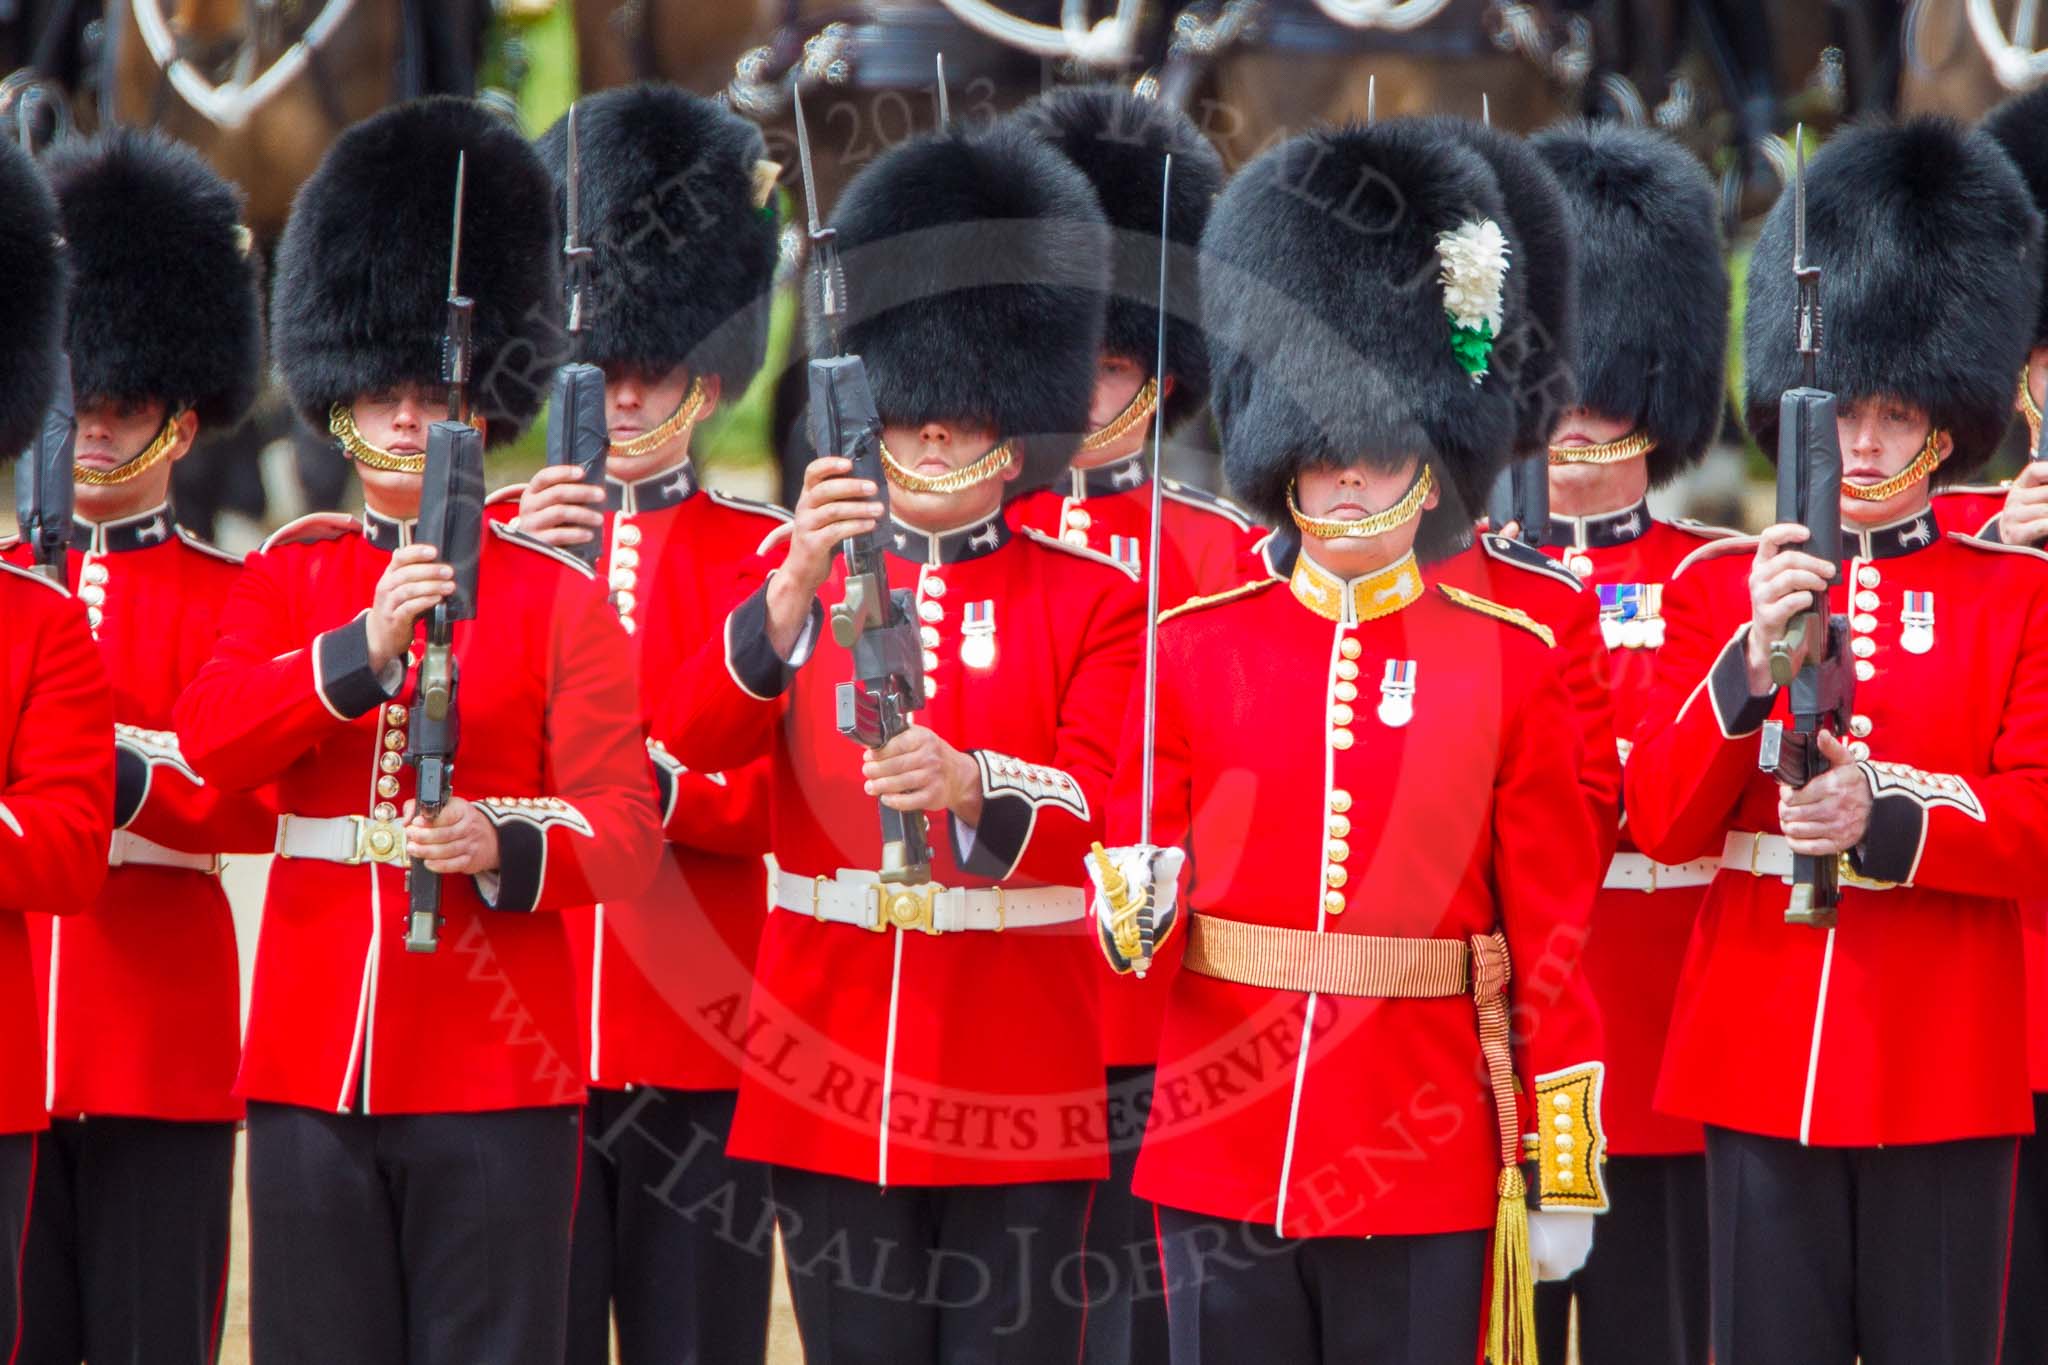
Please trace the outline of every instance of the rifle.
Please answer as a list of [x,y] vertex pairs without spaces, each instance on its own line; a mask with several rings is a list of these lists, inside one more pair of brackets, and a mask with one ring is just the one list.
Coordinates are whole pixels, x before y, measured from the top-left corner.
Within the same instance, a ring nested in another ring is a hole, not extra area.
[[[605,380],[602,370],[584,361],[586,294],[595,251],[580,241],[580,168],[576,106],[573,102],[568,112],[567,149],[566,220],[564,250],[567,329],[570,338],[572,362],[556,371],[552,396],[546,464],[576,466],[585,485],[601,484],[610,446],[605,407]],[[587,543],[563,547],[594,567],[602,548],[601,538],[594,536]]]
[[[458,291],[467,157],[459,155],[441,379],[448,387],[448,417],[430,426],[416,542],[435,545],[440,561],[454,569],[456,590],[433,607],[409,721],[407,762],[415,768],[417,811],[431,820],[441,812],[450,796],[459,730],[459,664],[451,648],[454,623],[476,617],[483,497],[483,439],[469,420],[468,384],[471,379],[473,302]],[[442,920],[440,875],[416,865],[408,871],[409,905],[405,945],[408,952],[435,952]]]
[[[824,323],[830,355],[808,362],[808,435],[815,456],[837,455],[852,460],[852,477],[871,482],[885,511],[872,531],[847,539],[841,549],[846,570],[843,600],[830,609],[832,637],[853,654],[854,679],[836,688],[836,725],[840,733],[869,749],[880,748],[908,728],[911,714],[925,706],[921,643],[910,590],[889,588],[885,554],[890,544],[887,483],[880,456],[881,424],[862,359],[844,352],[840,330],[845,288],[834,231],[821,225],[806,126],[798,92],[794,108],[800,162],[808,206],[808,230],[817,272],[820,317]],[[925,817],[919,812],[900,812],[883,805],[879,811],[883,842],[879,879],[911,885],[929,880],[930,855]]]
[[21,455],[16,470],[17,519],[22,542],[30,549],[36,570],[58,586],[68,584],[68,553],[73,533],[75,436],[77,432],[69,355],[60,353],[56,384],[36,438]]
[[[1796,343],[1804,367],[1803,384],[1781,395],[1776,521],[1803,524],[1809,531],[1808,550],[1839,563],[1842,462],[1835,416],[1835,396],[1817,387],[1817,361],[1822,339],[1819,267],[1805,261],[1805,195],[1802,127],[1796,141],[1793,269],[1797,286]],[[1828,769],[1817,738],[1822,728],[1845,734],[1853,704],[1855,680],[1848,643],[1849,625],[1846,615],[1829,613],[1825,597],[1790,621],[1785,635],[1769,645],[1772,682],[1790,689],[1791,738],[1788,743],[1784,722],[1767,722],[1760,742],[1759,767],[1801,787]],[[1792,895],[1784,916],[1789,923],[1832,929],[1838,901],[1838,859],[1795,854]],[[1793,670],[1792,653],[1804,642],[1808,651],[1805,662]]]
[[1518,524],[1518,541],[1539,547],[1546,543],[1551,519],[1547,459],[1539,457],[1513,458],[1499,473],[1489,493],[1487,511],[1490,527],[1497,531],[1511,521]]

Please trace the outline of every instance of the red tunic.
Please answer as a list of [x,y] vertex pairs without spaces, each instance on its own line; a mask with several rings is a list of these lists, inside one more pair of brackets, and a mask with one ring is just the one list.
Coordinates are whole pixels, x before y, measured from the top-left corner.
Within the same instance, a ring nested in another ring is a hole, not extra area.
[[[1577,726],[1551,650],[1534,630],[1458,603],[1414,576],[1410,604],[1371,620],[1329,620],[1272,580],[1171,618],[1162,626],[1154,841],[1187,848],[1183,912],[1319,933],[1455,939],[1504,930],[1513,962],[1510,991],[1521,1080],[1599,1060],[1599,1017],[1576,965],[1600,868],[1594,827],[1575,784]],[[1183,970],[1174,978],[1136,1193],[1174,1208],[1276,1225],[1288,1237],[1445,1233],[1493,1226],[1501,1155],[1472,998],[1375,999],[1263,989]],[[1111,841],[1132,842],[1141,802],[1134,714],[1112,797]]]
[[[1030,527],[1072,545],[1095,550],[1135,569],[1142,580],[1149,563],[1152,485],[1147,477],[1147,455],[1141,453],[1095,470],[1070,470],[1063,482],[1013,501],[1005,512],[1013,528]],[[1160,483],[1162,528],[1160,602],[1162,609],[1238,586],[1263,571],[1255,549],[1267,534],[1245,511],[1223,498],[1168,478]],[[1158,1032],[1172,973],[1169,961],[1143,978],[1105,976],[1103,988],[1103,1044],[1107,1063],[1112,1067],[1151,1066],[1157,1055]]]
[[[1903,884],[1884,891],[1845,885],[1834,930],[1785,924],[1786,884],[1725,866],[1709,890],[1687,953],[1656,1102],[1661,1110],[1747,1131],[1828,1146],[1871,1146],[2023,1133],[2033,1124],[2026,1066],[2022,937],[2013,891],[2026,883],[2048,815],[2048,578],[2040,555],[1940,533],[1925,513],[1891,527],[1845,538],[1843,581],[1830,592],[1833,611],[1850,613],[1858,678],[1851,734],[1876,793],[1867,836],[1854,857],[1861,876]],[[1744,661],[1753,539],[1709,545],[1678,569],[1664,598],[1667,635],[1626,779],[1631,825],[1637,844],[1666,863],[1719,850],[1728,833],[1777,832],[1777,784],[1757,769],[1758,733],[1766,718],[1786,716],[1782,698],[1750,699]]]
[[[420,955],[404,950],[405,872],[394,865],[279,858],[270,872],[238,1094],[250,1099],[361,1113],[469,1111],[579,1102],[584,1091],[571,962],[560,916],[543,913],[640,891],[657,857],[659,826],[646,752],[639,740],[625,636],[586,569],[551,550],[492,525],[483,538],[477,619],[456,625],[461,724],[453,786],[496,825],[502,864],[495,879],[445,878],[440,950]],[[281,530],[250,562],[223,607],[220,644],[175,707],[186,758],[208,781],[239,790],[275,783],[277,807],[289,817],[390,817],[412,793],[413,770],[383,756],[403,753],[414,668],[391,695],[369,669],[364,604],[411,524],[319,514]]]
[[2008,486],[2002,484],[1956,486],[1937,493],[1933,500],[1934,510],[1942,525],[1952,530],[1980,538],[1999,539],[1995,522],[2001,517],[2009,490]]
[[[111,870],[90,915],[72,919],[30,917],[50,1079],[48,1105],[54,1116],[111,1115],[176,1120],[233,1121],[243,1110],[231,1093],[241,1050],[240,976],[234,920],[216,873],[126,861]],[[239,572],[239,560],[187,535],[164,506],[114,523],[77,525],[67,576],[83,600],[112,688],[115,722],[129,729],[118,739],[116,827],[168,850],[193,854],[268,853],[275,842],[275,816],[260,799],[203,783],[179,755],[171,729],[173,703],[213,650],[220,608]],[[29,563],[26,547],[15,546],[5,557],[19,566]]]
[[0,613],[8,623],[0,642],[0,746],[6,765],[0,776],[0,1133],[31,1132],[47,1126],[47,1079],[26,919],[34,914],[79,912],[91,907],[104,879],[113,805],[113,766],[108,760],[113,710],[103,667],[95,651],[82,607],[63,589],[30,572],[0,562]]
[[[666,853],[647,892],[564,915],[575,957],[589,1082],[612,1090],[640,1084],[687,1090],[733,1090],[739,1083],[741,1050],[735,1036],[750,988],[763,911],[761,855],[767,852],[767,761],[746,763],[729,772],[693,772],[650,741],[660,790]],[[738,568],[788,516],[779,509],[701,488],[688,462],[632,485],[606,479],[607,497],[596,569],[628,634],[643,717],[676,671],[718,632],[729,609]],[[523,484],[493,494],[488,514],[498,521],[514,519]]]
[[[1595,905],[1585,967],[1607,1026],[1608,1046],[1604,1112],[1611,1152],[1618,1155],[1696,1154],[1705,1148],[1700,1124],[1655,1112],[1652,1102],[1681,966],[1705,885],[1656,889],[1602,888]],[[1711,528],[1656,521],[1641,503],[1623,512],[1592,518],[1554,517],[1546,553],[1566,564],[1591,590],[1602,610],[1602,647],[1593,655],[1594,673],[1613,700],[1615,730],[1624,759],[1646,705],[1663,630],[1658,600],[1676,565],[1708,540],[1731,534]],[[1619,851],[1638,854],[1624,810],[1619,829]]]
[[[891,1185],[983,1184],[1100,1177],[1107,1172],[1095,933],[1083,919],[1035,928],[929,934],[893,929],[882,933],[778,910],[767,917],[745,1031],[749,1049],[730,1146],[733,1155]],[[913,590],[923,625],[929,701],[916,720],[978,760],[986,800],[979,828],[968,832],[942,813],[931,816],[932,882],[955,888],[1076,887],[1085,878],[1083,857],[1102,831],[1102,805],[1136,660],[1142,599],[1130,571],[1098,555],[1008,528],[1000,516],[939,537],[903,528],[888,567],[892,586]],[[658,712],[654,733],[687,765],[717,771],[765,750],[773,759],[772,849],[782,872],[806,879],[877,866],[880,840],[876,801],[862,792],[860,748],[835,731],[835,688],[851,676],[849,655],[828,637],[812,660],[790,671],[767,647],[764,596],[758,591],[734,610],[725,632]],[[844,568],[837,568],[819,599],[837,602]]]

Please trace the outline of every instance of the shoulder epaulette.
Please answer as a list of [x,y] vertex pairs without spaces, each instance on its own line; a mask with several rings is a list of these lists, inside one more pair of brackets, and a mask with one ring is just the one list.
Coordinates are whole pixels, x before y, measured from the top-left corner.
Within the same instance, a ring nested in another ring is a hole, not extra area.
[[1269,578],[1248,582],[1215,594],[1195,596],[1161,612],[1159,619],[1162,624],[1169,620],[1241,598],[1272,586],[1281,580]]
[[509,543],[544,554],[579,572],[583,577],[595,579],[596,575],[594,569],[582,560],[564,550],[509,527],[502,522],[485,521],[492,532]]
[[1137,569],[1091,548],[1070,545],[1057,537],[1049,535],[1035,528],[1027,527],[1019,531],[1023,537],[1049,549],[1075,557],[1095,562],[1115,570],[1134,582],[1139,581],[1140,576]]
[[1674,580],[1694,564],[1740,552],[1752,551],[1759,541],[1758,537],[1747,535],[1733,535],[1708,542],[1684,557],[1673,570],[1671,576]]
[[1536,636],[1547,646],[1555,646],[1555,637],[1552,631],[1522,610],[1499,603],[1448,584],[1436,584],[1448,600],[1458,605],[1523,629]]
[[360,528],[356,519],[337,512],[315,512],[286,523],[268,536],[259,548],[259,552],[266,552],[285,545],[315,542],[334,539]]
[[1483,551],[1491,558],[1519,569],[1540,574],[1569,587],[1575,592],[1583,591],[1583,584],[1567,567],[1528,544],[1492,533],[1484,533],[1478,538]]
[[1741,536],[1743,533],[1733,528],[1723,527],[1707,523],[1691,518],[1679,518],[1666,523],[1674,528],[1703,539],[1718,540]]
[[781,523],[790,523],[793,519],[791,513],[778,505],[735,495],[707,486],[704,491],[714,503],[735,510],[765,517]]
[[495,506],[510,502],[516,503],[523,495],[528,485],[524,482],[519,482],[501,488],[487,495],[484,501],[484,506]]
[[1947,532],[1946,537],[1966,546],[1985,551],[2031,556],[2040,559],[2048,560],[2048,552],[2032,546],[2011,545],[1960,532]]
[[190,548],[205,555],[239,567],[243,564],[243,558],[210,543],[196,536],[180,525],[175,531],[181,542]]
[[755,556],[763,556],[793,537],[793,521],[777,524],[754,549]]
[[1190,486],[1170,478],[1160,480],[1162,495],[1184,504],[1197,507],[1233,522],[1241,531],[1255,530],[1256,523],[1249,513],[1230,500],[1208,490]]
[[0,560],[0,568],[11,574],[30,580],[54,592],[62,598],[71,599],[72,594],[66,585],[55,582],[39,573]]

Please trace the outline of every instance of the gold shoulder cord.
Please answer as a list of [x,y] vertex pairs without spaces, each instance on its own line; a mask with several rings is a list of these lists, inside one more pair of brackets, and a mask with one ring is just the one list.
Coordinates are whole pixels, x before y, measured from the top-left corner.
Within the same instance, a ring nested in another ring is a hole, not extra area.
[[1313,517],[1301,511],[1296,500],[1294,485],[1290,482],[1286,496],[1289,513],[1295,525],[1306,535],[1323,540],[1372,537],[1384,534],[1419,516],[1428,495],[1435,486],[1432,468],[1425,464],[1415,482],[1399,501],[1382,511],[1363,518],[1344,521]]
[[177,422],[180,412],[173,412],[166,419],[164,426],[146,447],[133,458],[110,470],[96,470],[75,462],[73,471],[76,482],[92,486],[111,486],[131,481],[163,461],[178,439]]

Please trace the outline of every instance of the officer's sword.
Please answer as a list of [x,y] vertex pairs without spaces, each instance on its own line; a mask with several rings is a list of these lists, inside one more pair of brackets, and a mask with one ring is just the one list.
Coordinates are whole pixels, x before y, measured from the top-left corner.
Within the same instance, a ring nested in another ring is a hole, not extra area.
[[[1163,536],[1163,448],[1164,394],[1153,409],[1151,504],[1146,587],[1147,598],[1144,655],[1140,845],[1149,848],[1152,841],[1156,720],[1161,548]],[[1162,387],[1166,382],[1167,295],[1172,155],[1167,153],[1163,163],[1157,295],[1157,327],[1154,377]],[[1149,965],[1155,946],[1155,920],[1156,890],[1147,878],[1146,904],[1139,915],[1140,962]]]

